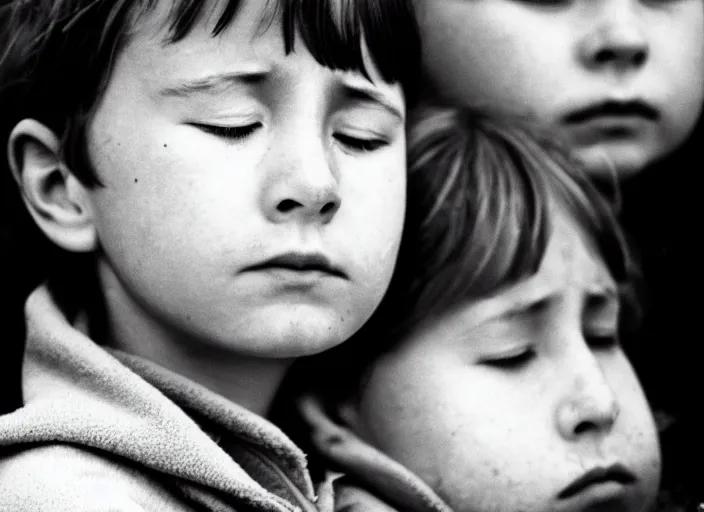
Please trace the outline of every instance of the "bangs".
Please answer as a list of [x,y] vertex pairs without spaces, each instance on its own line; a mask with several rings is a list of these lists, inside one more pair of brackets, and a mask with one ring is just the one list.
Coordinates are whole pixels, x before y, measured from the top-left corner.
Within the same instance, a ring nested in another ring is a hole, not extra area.
[[[333,70],[358,71],[370,80],[370,74],[365,64],[363,44],[383,81],[390,83],[400,82],[410,92],[420,68],[420,38],[411,0],[291,0],[258,0],[264,3],[269,11],[261,23],[268,29],[276,17],[280,20],[286,54],[295,51],[297,34],[318,63]],[[225,0],[210,2],[199,0],[173,0],[168,21],[169,42],[176,42],[186,37],[203,16],[214,14],[215,22],[211,32],[213,37],[219,36],[236,18],[243,0]],[[160,0],[142,0],[143,13],[151,11]],[[221,9],[219,13],[205,12],[217,6]]]
[[541,265],[551,233],[552,220],[559,210],[574,219],[589,244],[594,246],[616,282],[628,285],[633,277],[633,269],[627,247],[610,202],[594,185],[583,170],[555,140],[554,136],[513,120],[506,122],[467,109],[427,107],[414,112],[408,136],[409,153],[408,228],[399,263],[409,283],[406,287],[401,282],[394,302],[405,304],[399,311],[398,336],[412,328],[424,319],[443,312],[465,301],[489,296],[536,273]]
[[369,74],[365,66],[362,49],[364,43],[371,59],[386,83],[400,82],[409,96],[420,70],[420,36],[410,0],[316,0],[283,0],[284,38],[287,52],[293,50],[295,28],[299,31],[305,45],[320,64],[331,69],[362,72],[369,79]]
[[467,299],[482,297],[532,274],[539,268],[548,240],[548,213],[543,172],[530,172],[527,141],[520,140],[521,145],[517,147],[510,131],[470,111],[457,109],[423,109],[415,112],[409,132],[409,206],[408,224],[417,226],[417,233],[409,234],[409,242],[415,249],[404,254],[414,254],[409,307],[419,316],[442,312]]

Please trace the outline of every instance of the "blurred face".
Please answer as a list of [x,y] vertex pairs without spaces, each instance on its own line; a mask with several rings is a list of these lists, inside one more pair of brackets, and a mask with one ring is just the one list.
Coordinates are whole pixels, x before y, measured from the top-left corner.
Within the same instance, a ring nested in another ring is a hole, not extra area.
[[591,172],[598,174],[617,172],[620,177],[629,176],[675,149],[690,133],[701,111],[704,85],[704,6],[700,0],[667,0],[654,2],[642,0],[418,0],[423,38],[426,79],[437,92],[463,102],[535,118],[567,136]]
[[431,321],[409,336],[395,351],[378,360],[362,390],[355,422],[364,438],[418,474],[457,511],[490,512],[645,511],[652,503],[659,484],[660,466],[659,449],[652,417],[637,379],[617,340],[619,308],[615,285],[603,263],[579,235],[579,228],[567,219],[558,220],[541,267],[535,275],[488,298],[471,301]]
[[212,20],[204,19],[184,40],[165,45],[164,21],[168,5],[158,5],[155,13],[141,22],[118,58],[105,94],[88,129],[89,151],[98,176],[105,186],[89,191],[102,250],[100,276],[106,296],[109,319],[122,336],[156,336],[163,340],[199,342],[252,356],[291,357],[318,352],[344,341],[366,321],[385,292],[394,266],[403,223],[405,199],[404,101],[400,87],[380,81],[372,62],[367,61],[372,81],[355,72],[335,72],[318,65],[299,38],[294,52],[285,56],[279,21],[263,22],[267,2],[243,1],[235,21],[219,36],[211,37]]

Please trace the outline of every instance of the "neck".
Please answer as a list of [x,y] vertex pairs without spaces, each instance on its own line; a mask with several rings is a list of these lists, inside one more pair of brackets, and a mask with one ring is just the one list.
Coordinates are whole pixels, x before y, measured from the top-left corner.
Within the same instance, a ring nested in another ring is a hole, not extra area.
[[[104,330],[97,336],[102,343],[113,348],[144,358],[199,384],[260,416],[266,417],[279,386],[293,359],[267,358],[239,354],[231,347],[217,346],[210,342],[187,335],[175,329],[167,329],[148,314],[138,308],[133,302],[111,300],[109,292],[106,301],[106,314]],[[232,347],[238,346],[233,342]]]
[[151,346],[145,351],[142,345],[116,347],[155,362],[174,372],[199,384],[262,417],[266,417],[277,390],[291,362],[287,360],[250,357],[239,355],[220,349],[198,346],[197,341],[177,348],[172,345],[157,347]]
[[106,344],[112,347],[147,359],[201,385],[260,416],[266,417],[273,399],[284,376],[292,361],[279,359],[243,356],[224,349],[205,345],[197,340],[181,339],[179,343],[174,343],[172,339],[161,338],[152,332],[140,330],[139,338],[131,336],[131,332],[119,323],[117,328],[109,329]]

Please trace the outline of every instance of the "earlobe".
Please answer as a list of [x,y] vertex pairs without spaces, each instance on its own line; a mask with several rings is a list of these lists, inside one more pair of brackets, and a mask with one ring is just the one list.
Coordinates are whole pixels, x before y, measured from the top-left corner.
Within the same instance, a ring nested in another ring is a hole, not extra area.
[[91,205],[87,189],[64,164],[60,157],[60,142],[55,133],[40,122],[30,119],[24,119],[15,126],[10,135],[8,142],[8,162],[12,173],[21,191],[26,207],[38,226],[50,240],[63,249],[73,252],[89,252],[97,247],[97,237],[94,225]]

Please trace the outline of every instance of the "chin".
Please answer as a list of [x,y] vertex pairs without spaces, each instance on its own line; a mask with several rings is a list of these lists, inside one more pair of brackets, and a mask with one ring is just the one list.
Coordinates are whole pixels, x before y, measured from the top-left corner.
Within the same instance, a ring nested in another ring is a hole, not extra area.
[[350,317],[334,311],[327,312],[308,312],[304,314],[285,315],[281,314],[257,321],[259,328],[249,332],[250,345],[253,349],[253,356],[272,358],[295,358],[313,355],[336,347],[352,336],[356,330],[350,327],[355,323]]
[[609,180],[616,178],[620,181],[629,178],[638,174],[658,160],[658,156],[650,151],[645,151],[641,148],[630,145],[620,146],[614,145],[610,147],[598,147],[578,149],[575,154],[582,162],[590,175],[597,178]]

